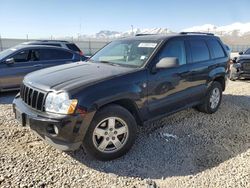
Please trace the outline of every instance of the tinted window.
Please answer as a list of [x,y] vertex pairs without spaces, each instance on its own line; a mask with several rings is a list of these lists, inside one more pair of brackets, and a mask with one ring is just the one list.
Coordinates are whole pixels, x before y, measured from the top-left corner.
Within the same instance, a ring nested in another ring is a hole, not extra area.
[[56,49],[43,49],[39,50],[40,54],[39,55],[41,60],[59,60],[68,59],[72,59],[73,55],[72,53],[62,50]]
[[208,40],[208,45],[212,52],[213,52],[214,56],[214,58],[218,58],[225,57],[225,55],[224,51],[221,46],[219,42],[217,40],[211,39],[213,40]]
[[181,65],[186,64],[186,59],[185,46],[184,41],[169,41],[164,48],[160,53],[159,58],[159,60],[165,57],[174,57],[178,58],[180,66]]
[[66,45],[69,49],[73,51],[80,52],[81,50],[74,44],[66,44]]
[[40,54],[39,50],[31,50],[30,55],[30,61],[39,61],[40,59]]
[[206,41],[200,40],[191,40],[190,43],[190,49],[192,54],[193,62],[197,62],[209,60],[209,51],[207,46],[205,42]]
[[25,50],[20,52],[19,52],[12,57],[13,59],[14,57],[14,61],[17,62],[27,62],[28,61],[29,51],[30,50]]

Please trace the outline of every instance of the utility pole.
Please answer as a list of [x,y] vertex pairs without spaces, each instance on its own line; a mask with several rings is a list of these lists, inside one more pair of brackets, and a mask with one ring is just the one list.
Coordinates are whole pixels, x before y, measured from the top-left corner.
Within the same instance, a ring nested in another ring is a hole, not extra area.
[[0,51],[3,51],[3,48],[1,34],[0,37]]
[[27,42],[29,38],[28,35],[29,34],[26,34],[26,38]]
[[135,26],[131,25],[132,33],[133,36],[134,34],[134,27]]

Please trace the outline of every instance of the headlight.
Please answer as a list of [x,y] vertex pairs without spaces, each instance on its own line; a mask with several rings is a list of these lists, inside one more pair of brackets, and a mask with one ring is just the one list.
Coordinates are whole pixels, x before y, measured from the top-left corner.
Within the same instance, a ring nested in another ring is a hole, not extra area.
[[52,92],[47,95],[45,103],[45,110],[48,112],[50,112],[62,114],[73,114],[77,105],[77,100],[75,99],[69,99],[69,97],[67,93],[63,92],[59,93]]

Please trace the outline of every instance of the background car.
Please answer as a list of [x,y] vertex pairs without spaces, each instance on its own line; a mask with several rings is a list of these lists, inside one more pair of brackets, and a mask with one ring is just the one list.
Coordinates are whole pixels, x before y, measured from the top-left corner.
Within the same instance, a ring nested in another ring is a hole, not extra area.
[[243,52],[239,52],[239,56],[233,59],[233,63],[230,68],[230,74],[229,76],[230,80],[234,81],[234,80],[247,78],[248,80],[250,77],[250,48]]
[[80,49],[75,43],[61,40],[35,40],[37,41],[33,41],[22,43],[25,45],[46,45],[60,47],[68,49],[74,51],[78,53],[82,56],[82,60],[86,60],[87,59],[83,54],[83,53]]
[[19,45],[12,48],[0,52],[0,91],[13,90],[19,89],[19,88],[24,76],[29,73],[43,68],[59,65],[72,62],[76,62],[81,60],[80,54],[70,50],[64,48],[52,46],[38,45]]

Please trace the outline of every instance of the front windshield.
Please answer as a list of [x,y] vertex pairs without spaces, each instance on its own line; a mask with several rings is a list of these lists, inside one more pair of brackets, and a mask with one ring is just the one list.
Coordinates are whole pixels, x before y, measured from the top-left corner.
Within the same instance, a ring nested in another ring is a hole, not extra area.
[[250,54],[250,48],[246,50],[244,54]]
[[141,67],[146,61],[150,56],[158,44],[158,42],[153,41],[131,40],[122,40],[120,41],[116,41],[112,42],[106,46],[94,55],[94,56],[89,60],[94,62],[109,63],[115,65],[127,66],[134,67]]
[[0,60],[8,56],[17,50],[14,46],[13,48],[10,48],[0,52]]

